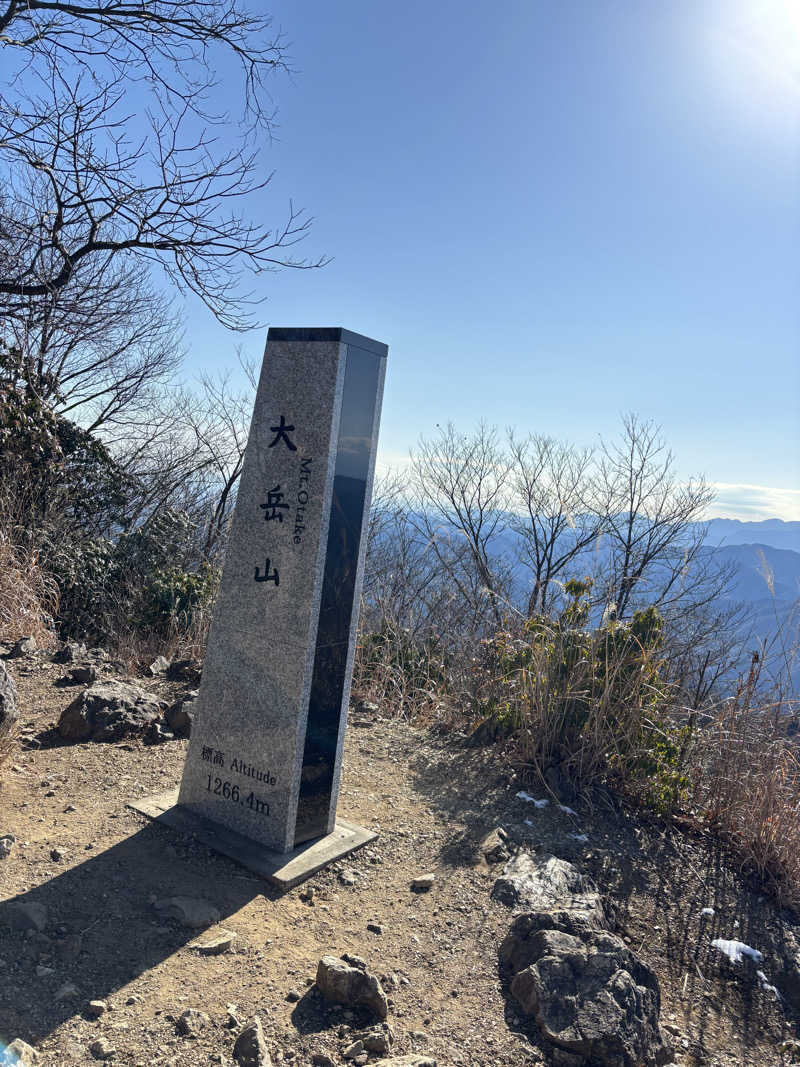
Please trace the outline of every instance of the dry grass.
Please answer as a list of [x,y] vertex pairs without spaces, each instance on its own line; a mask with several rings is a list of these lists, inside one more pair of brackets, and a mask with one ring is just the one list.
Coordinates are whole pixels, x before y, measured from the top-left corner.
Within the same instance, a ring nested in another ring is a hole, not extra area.
[[797,741],[786,732],[798,709],[798,702],[778,689],[767,695],[758,691],[759,662],[754,660],[748,678],[740,680],[736,693],[713,712],[695,737],[691,758],[692,808],[705,824],[730,842],[748,867],[761,876],[782,904],[800,908],[800,761]]
[[48,647],[54,640],[53,623],[58,601],[56,585],[40,566],[38,553],[33,549],[25,549],[15,546],[6,532],[0,529],[0,642],[14,642],[21,636],[33,636],[40,647]]

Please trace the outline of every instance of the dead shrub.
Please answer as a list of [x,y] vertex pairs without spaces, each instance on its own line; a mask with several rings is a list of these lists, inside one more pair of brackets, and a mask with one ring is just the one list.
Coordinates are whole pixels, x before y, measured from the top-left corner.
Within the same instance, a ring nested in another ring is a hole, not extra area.
[[34,548],[25,548],[15,545],[6,531],[0,528],[0,641],[7,642],[15,641],[21,636],[33,636],[40,647],[47,647],[54,640],[53,623],[58,601],[56,584],[41,566],[38,551]]

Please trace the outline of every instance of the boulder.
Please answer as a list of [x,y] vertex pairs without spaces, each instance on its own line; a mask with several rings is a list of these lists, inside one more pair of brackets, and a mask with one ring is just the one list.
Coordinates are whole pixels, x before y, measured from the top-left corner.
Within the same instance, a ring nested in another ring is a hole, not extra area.
[[40,1062],[40,1054],[31,1046],[21,1039],[16,1039],[4,1048],[0,1042],[0,1064],[18,1067],[32,1067]]
[[194,713],[195,701],[198,694],[194,692],[185,698],[179,700],[169,707],[165,713],[165,719],[169,727],[177,737],[187,738],[190,736],[194,720]]
[[253,1023],[245,1027],[237,1037],[233,1050],[233,1056],[239,1067],[271,1067],[271,1059],[268,1053],[261,1023],[259,1018],[255,1017]]
[[160,717],[159,703],[138,686],[121,682],[97,682],[82,693],[63,711],[58,723],[58,731],[61,737],[70,741],[114,741],[130,736],[144,733],[152,722]]
[[19,713],[17,707],[17,693],[15,685],[4,665],[0,660],[0,747],[11,734],[19,718]]
[[388,1012],[388,1002],[377,977],[364,970],[352,966],[340,958],[326,955],[319,961],[316,979],[317,988],[326,1000],[352,1007],[365,1007],[381,1020],[386,1019]]
[[496,881],[492,890],[492,898],[512,907],[540,911],[556,908],[586,913],[601,927],[606,923],[600,896],[592,880],[567,861],[551,855],[534,856],[526,852],[521,852],[510,860],[505,866],[502,874]]
[[97,681],[98,677],[98,672],[97,667],[93,664],[84,664],[73,667],[65,676],[63,680],[67,684],[78,684],[91,685]]
[[655,973],[618,938],[595,926],[585,913],[565,911],[522,913],[514,922],[500,949],[501,963],[513,973],[510,990],[522,1010],[533,1017],[545,1036],[557,1047],[601,1067],[658,1067],[672,1059],[672,1052],[659,1027],[660,991]]

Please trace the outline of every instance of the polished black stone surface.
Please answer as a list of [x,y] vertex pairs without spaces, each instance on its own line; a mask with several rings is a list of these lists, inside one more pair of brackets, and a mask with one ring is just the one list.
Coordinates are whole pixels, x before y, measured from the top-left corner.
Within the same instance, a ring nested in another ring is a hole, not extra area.
[[297,815],[295,839],[296,844],[326,833],[336,764],[338,739],[342,715],[349,642],[354,612],[358,609],[355,602],[357,567],[361,539],[364,534],[366,493],[381,367],[379,354],[354,345],[348,345],[330,520]]
[[267,341],[340,342],[372,352],[379,356],[384,357],[388,356],[388,345],[341,327],[278,327],[274,326],[269,328]]

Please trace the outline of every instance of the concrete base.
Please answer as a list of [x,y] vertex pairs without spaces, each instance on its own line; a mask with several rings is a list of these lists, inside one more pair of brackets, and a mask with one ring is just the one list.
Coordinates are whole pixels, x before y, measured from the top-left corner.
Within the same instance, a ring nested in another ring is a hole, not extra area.
[[299,884],[324,867],[349,854],[376,839],[377,834],[343,820],[337,820],[333,833],[301,845],[287,853],[275,852],[256,842],[202,817],[177,804],[178,789],[174,789],[167,792],[129,802],[128,807],[183,834],[192,835],[203,844],[232,859],[281,888],[287,890]]

